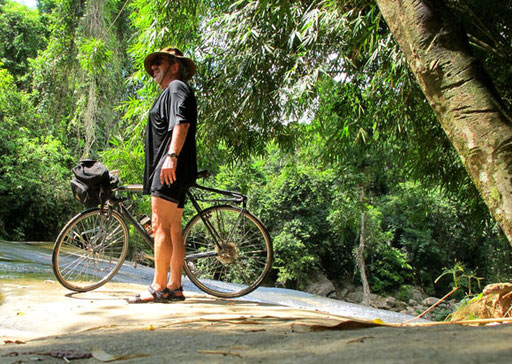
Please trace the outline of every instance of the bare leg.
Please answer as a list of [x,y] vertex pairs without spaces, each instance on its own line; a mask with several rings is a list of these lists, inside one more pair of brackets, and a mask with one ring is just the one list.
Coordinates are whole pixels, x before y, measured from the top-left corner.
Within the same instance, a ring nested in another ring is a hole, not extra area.
[[[181,224],[183,212],[183,208],[178,208],[176,203],[161,199],[156,197],[152,197],[152,221],[155,234],[155,266],[154,289],[158,285],[161,289],[167,286],[173,290],[181,286],[181,277],[184,261],[185,251],[182,240],[182,231]],[[167,284],[167,273],[170,266],[170,280]]]
[[167,287],[171,289],[176,289],[182,286],[181,280],[185,254],[185,249],[182,238],[182,229],[181,224],[183,209],[176,209],[179,211],[179,215],[173,220],[171,228],[172,253],[170,261],[170,279],[168,283]]
[[[175,289],[181,286],[181,275],[184,262],[185,250],[182,240],[181,222],[183,213],[183,209],[177,207],[177,204],[157,197],[152,196],[152,226],[154,234],[154,250],[155,266],[153,282],[151,286],[157,291],[161,291],[167,287]],[[140,299],[145,300],[152,300],[152,295],[147,291],[140,293]],[[167,282],[167,276],[170,268],[171,273],[169,282]]]

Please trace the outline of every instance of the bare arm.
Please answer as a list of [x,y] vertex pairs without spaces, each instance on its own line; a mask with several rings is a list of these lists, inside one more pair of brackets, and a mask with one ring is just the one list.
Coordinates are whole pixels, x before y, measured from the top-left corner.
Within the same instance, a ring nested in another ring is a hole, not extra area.
[[[169,153],[175,153],[179,155],[183,146],[185,142],[189,126],[189,123],[183,123],[176,125],[173,129],[172,137],[168,152]],[[171,158],[168,154],[162,166],[160,177],[161,184],[172,184],[176,179],[176,171],[178,160],[177,158]]]

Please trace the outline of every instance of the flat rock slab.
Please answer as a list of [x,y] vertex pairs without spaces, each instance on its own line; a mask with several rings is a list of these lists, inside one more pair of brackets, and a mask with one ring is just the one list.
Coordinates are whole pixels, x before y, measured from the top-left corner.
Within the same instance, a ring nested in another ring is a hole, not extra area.
[[134,363],[162,363],[178,361],[199,363],[250,362],[295,363],[299,362],[396,363],[464,363],[483,362],[502,363],[509,362],[512,355],[512,325],[476,326],[447,325],[431,327],[397,327],[383,326],[371,321],[349,319],[327,313],[247,301],[218,299],[205,295],[185,292],[188,301],[169,304],[128,304],[125,299],[144,289],[141,285],[111,283],[93,292],[73,294],[51,281],[11,281],[0,283],[1,302],[0,309],[0,363],[19,363],[36,361],[62,363],[66,361],[93,363],[104,361],[120,361]]
[[[138,292],[145,290],[146,286],[132,284],[110,283],[94,291],[82,293],[75,293],[68,291],[53,281],[16,281],[2,284],[0,289],[4,297],[0,318],[0,340],[29,340],[47,336],[64,335],[106,328],[122,328],[154,330],[158,328],[195,328],[202,329],[214,326],[218,330],[232,329],[253,331],[289,327],[296,331],[320,330],[323,326],[327,329],[353,320],[319,311],[312,311],[282,306],[239,300],[220,299],[205,295],[184,291],[187,298],[186,302],[165,303],[128,304],[126,298],[134,296]],[[361,321],[362,325],[372,324]]]

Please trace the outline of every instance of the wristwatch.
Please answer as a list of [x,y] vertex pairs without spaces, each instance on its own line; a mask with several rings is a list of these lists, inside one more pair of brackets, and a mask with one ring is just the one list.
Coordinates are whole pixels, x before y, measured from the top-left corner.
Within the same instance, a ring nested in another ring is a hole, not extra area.
[[169,157],[178,159],[179,157],[179,155],[173,152],[171,153],[167,153],[167,157],[168,155]]

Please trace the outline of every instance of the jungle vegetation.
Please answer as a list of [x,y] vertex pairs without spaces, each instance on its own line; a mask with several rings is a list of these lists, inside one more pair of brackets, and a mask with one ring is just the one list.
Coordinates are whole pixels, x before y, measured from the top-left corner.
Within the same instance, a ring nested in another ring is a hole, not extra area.
[[[302,289],[317,270],[339,285],[348,280],[360,285],[360,269],[365,269],[371,292],[390,293],[405,285],[417,285],[433,295],[446,293],[454,282],[434,279],[457,264],[490,282],[512,280],[512,251],[504,230],[508,230],[505,185],[492,177],[485,183],[478,178],[479,166],[490,174],[509,174],[507,130],[511,124],[507,111],[512,107],[512,48],[511,31],[512,5],[510,0],[439,0],[427,2],[454,24],[468,54],[478,67],[476,73],[498,105],[504,159],[488,170],[486,158],[472,158],[475,150],[461,136],[465,124],[451,127],[465,113],[464,99],[448,118],[439,105],[448,86],[425,81],[417,66],[411,67],[411,48],[420,47],[400,34],[399,27],[412,21],[405,12],[397,16],[385,1],[357,0],[179,0],[38,0],[34,10],[10,0],[0,0],[0,238],[8,240],[53,240],[66,220],[81,207],[70,194],[71,168],[82,158],[95,158],[120,171],[123,183],[140,183],[143,172],[143,136],[148,110],[159,91],[143,69],[142,62],[146,54],[171,44],[196,60],[198,74],[191,82],[199,104],[198,148],[200,165],[212,171],[211,185],[240,190],[250,196],[250,209],[264,221],[273,237],[276,256],[272,279],[274,285]],[[465,123],[483,132],[472,139],[485,143],[488,118],[478,115]],[[435,75],[444,71],[439,62],[430,61],[422,67]],[[455,41],[437,29],[444,45]],[[139,209],[148,211],[148,199],[138,201]],[[407,6],[424,5],[425,1],[409,0]]]

